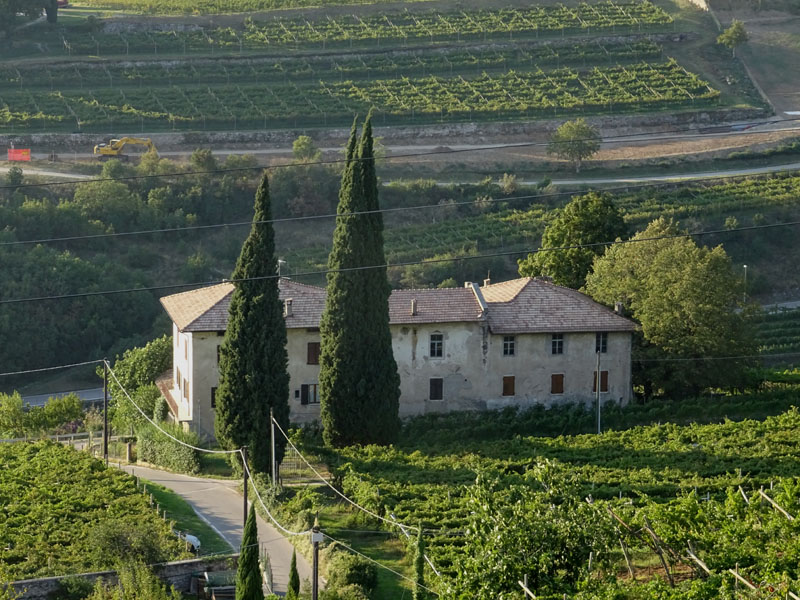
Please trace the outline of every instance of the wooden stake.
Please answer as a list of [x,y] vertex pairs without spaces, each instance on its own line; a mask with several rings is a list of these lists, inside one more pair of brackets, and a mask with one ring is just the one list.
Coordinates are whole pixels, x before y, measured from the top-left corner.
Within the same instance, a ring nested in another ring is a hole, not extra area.
[[712,573],[706,564],[700,559],[696,556],[692,548],[690,543],[688,554],[691,559],[694,560],[705,573],[712,576]]
[[759,490],[759,494],[771,504],[774,508],[780,512],[790,521],[794,521],[795,518],[791,515],[773,500],[769,496],[765,494],[763,488]]
[[739,575],[737,571],[733,569],[727,569],[738,581],[742,582],[745,586],[754,591],[758,589],[756,587],[746,579],[740,575]]
[[629,573],[632,579],[636,579],[634,573],[627,548],[621,536],[620,535],[619,540],[626,563]]
[[518,583],[526,594],[531,598],[531,599],[536,600],[536,596],[530,591],[522,581],[518,581]]

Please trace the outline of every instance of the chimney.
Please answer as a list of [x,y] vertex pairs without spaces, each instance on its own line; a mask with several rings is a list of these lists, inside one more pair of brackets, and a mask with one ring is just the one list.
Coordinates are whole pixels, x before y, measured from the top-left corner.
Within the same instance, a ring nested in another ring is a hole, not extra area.
[[418,299],[414,298],[411,301],[411,316],[415,316],[418,314],[417,305],[417,300]]
[[483,285],[484,287],[488,286],[491,284],[491,280],[490,278],[486,278],[485,280],[484,278]]
[[618,301],[619,302],[615,302],[614,308],[614,312],[621,315],[623,312],[623,303]]
[[284,300],[284,316],[287,317],[291,317],[293,314],[292,309],[293,299],[289,298]]

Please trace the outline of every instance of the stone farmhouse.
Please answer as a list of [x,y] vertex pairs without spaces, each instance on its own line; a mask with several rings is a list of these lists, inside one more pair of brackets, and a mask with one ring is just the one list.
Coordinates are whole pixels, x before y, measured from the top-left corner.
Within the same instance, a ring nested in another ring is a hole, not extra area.
[[[388,303],[393,347],[401,382],[400,416],[437,412],[491,409],[514,405],[522,407],[568,401],[589,402],[596,398],[596,366],[599,355],[601,399],[628,402],[631,397],[631,343],[636,324],[574,290],[558,286],[542,278],[522,278],[501,283],[466,283],[463,288],[394,290]],[[162,375],[157,383],[167,401],[174,420],[206,437],[213,437],[214,399],[218,381],[219,350],[226,327],[233,284],[224,283],[161,298],[162,304],[173,321],[173,370]],[[290,381],[290,417],[293,422],[308,422],[319,418],[319,324],[326,300],[326,289],[280,278],[279,285],[286,323]]]

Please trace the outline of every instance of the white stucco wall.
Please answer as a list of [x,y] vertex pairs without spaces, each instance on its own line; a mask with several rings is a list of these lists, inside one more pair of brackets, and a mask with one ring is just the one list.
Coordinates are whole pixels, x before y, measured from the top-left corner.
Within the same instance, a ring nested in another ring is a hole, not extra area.
[[[596,362],[596,333],[564,333],[564,354],[552,355],[550,334],[516,334],[514,356],[503,356],[503,335],[490,334],[485,323],[464,323],[408,325],[391,325],[393,349],[401,381],[400,416],[407,416],[432,412],[492,409],[513,405],[554,404],[567,401],[594,402],[593,379]],[[191,421],[192,428],[207,437],[213,436],[213,411],[211,407],[211,389],[218,386],[217,346],[223,342],[216,332],[180,333],[174,328],[174,374],[179,370],[189,383],[189,402],[181,401],[179,421]],[[319,419],[319,403],[301,404],[300,386],[319,384],[319,365],[307,364],[308,343],[321,341],[318,329],[287,329],[290,383],[289,394],[290,417],[293,422],[307,422]],[[609,332],[607,352],[601,354],[601,371],[608,371],[608,392],[601,392],[601,399],[628,402],[631,398],[631,333]],[[430,357],[430,338],[431,334],[442,334],[444,341],[442,358]],[[434,401],[429,396],[431,378],[441,378],[443,382],[443,399]],[[564,374],[564,394],[551,394],[551,376],[554,372]],[[503,376],[515,377],[515,396],[503,396]],[[184,398],[174,377],[176,398]]]

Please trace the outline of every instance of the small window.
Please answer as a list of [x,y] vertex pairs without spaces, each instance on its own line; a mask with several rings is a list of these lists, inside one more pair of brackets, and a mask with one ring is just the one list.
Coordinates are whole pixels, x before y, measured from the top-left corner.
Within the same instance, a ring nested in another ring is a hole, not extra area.
[[551,340],[551,353],[554,355],[558,355],[563,354],[564,344],[564,334],[553,334]]
[[443,334],[430,334],[430,358],[439,358],[443,357]]
[[431,378],[429,385],[429,400],[443,400],[443,378]]
[[551,394],[564,394],[564,374],[551,374]]
[[218,366],[220,362],[220,345],[217,345],[216,348],[216,362]]
[[212,387],[211,390],[211,408],[215,408],[216,406],[216,401],[217,387]]
[[515,376],[503,376],[503,385],[502,396],[515,396]]
[[301,405],[315,404],[319,404],[319,388],[318,384],[301,384],[300,397]]
[[595,353],[607,353],[608,333],[606,332],[597,332],[596,335],[596,344]]
[[188,360],[188,338],[184,340],[185,359]]
[[309,342],[307,345],[307,364],[312,365],[319,365],[320,342]]
[[503,341],[503,356],[515,356],[515,336],[504,336]]
[[[600,371],[600,392],[608,392],[608,371]],[[597,371],[594,371],[592,378],[593,384],[592,391],[596,393],[597,389]]]
[[189,389],[188,382],[185,378],[183,381],[183,398],[187,400],[188,400],[189,396]]

